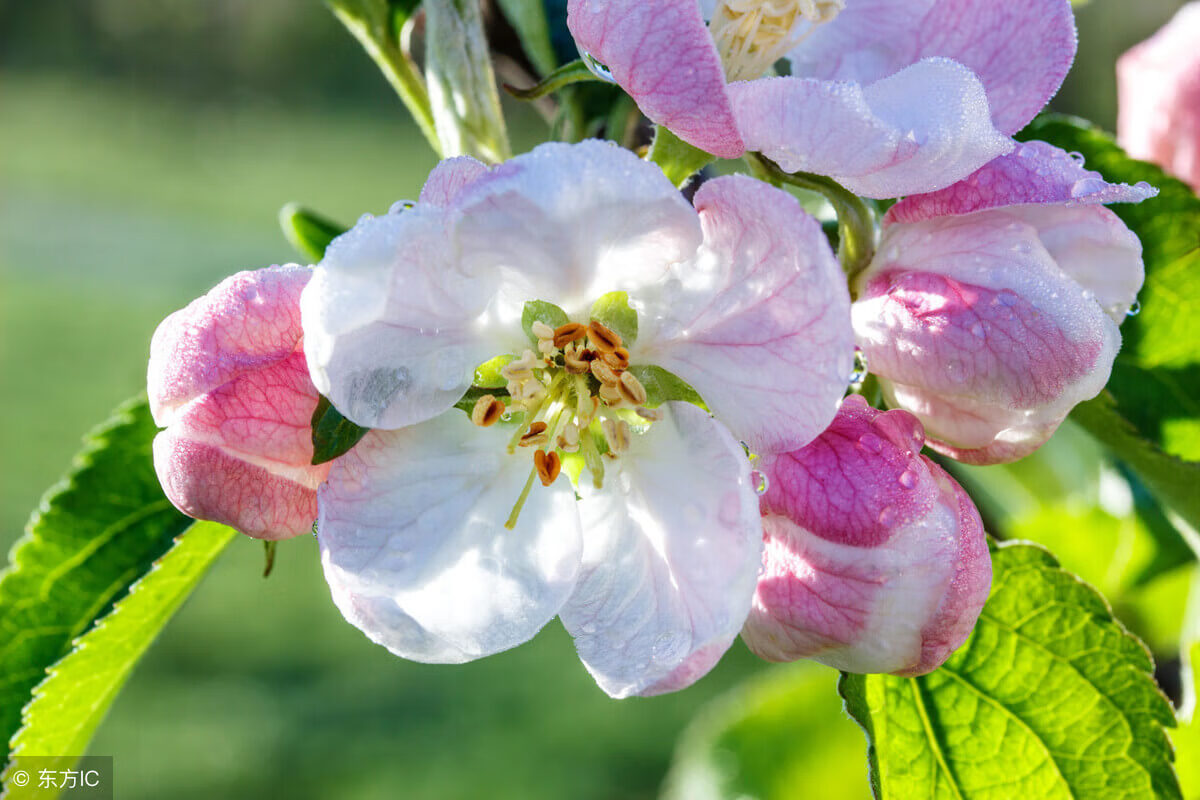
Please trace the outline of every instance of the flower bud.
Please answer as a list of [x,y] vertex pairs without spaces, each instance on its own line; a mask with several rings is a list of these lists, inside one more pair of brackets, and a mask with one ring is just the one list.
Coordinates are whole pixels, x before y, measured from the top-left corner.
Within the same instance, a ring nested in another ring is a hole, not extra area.
[[856,337],[889,405],[914,413],[923,424],[934,449],[967,463],[988,464],[1017,460],[1040,448],[1076,404],[1096,396],[1107,382],[1120,342],[1119,329],[1144,280],[1140,241],[1103,203],[1139,201],[1156,193],[1151,187],[1108,184],[1063,151],[1042,143],[1029,143],[942,192],[908,198],[889,210],[876,258],[855,281],[857,297],[852,313]]
[[918,675],[934,670],[963,643],[974,626],[988,594],[991,578],[990,560],[980,516],[964,490],[931,460],[919,454],[925,437],[918,419],[901,410],[881,412],[868,406],[860,396],[847,397],[830,427],[807,446],[789,453],[764,456],[758,468],[770,479],[762,503],[764,530],[763,568],[742,637],[753,652],[770,661],[791,661],[806,657],[849,672]]
[[312,466],[311,418],[319,398],[309,376],[301,343],[299,296],[312,272],[294,265],[239,273],[224,280],[204,296],[163,320],[152,338],[148,377],[149,404],[156,423],[166,428],[156,437],[153,447],[156,472],[168,498],[186,515],[230,525],[255,538],[278,539],[309,532],[317,515],[315,488],[325,479],[330,465]]
[[1168,24],[1152,37],[1126,52],[1117,62],[1118,102],[1118,140],[1131,156],[1154,162],[1200,191],[1200,47],[1200,2],[1192,2],[1182,8]]

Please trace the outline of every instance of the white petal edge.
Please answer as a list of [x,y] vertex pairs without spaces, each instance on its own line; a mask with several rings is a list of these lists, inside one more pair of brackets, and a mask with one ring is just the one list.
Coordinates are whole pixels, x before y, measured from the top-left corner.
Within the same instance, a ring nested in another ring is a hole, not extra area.
[[477,428],[457,409],[426,423],[395,431],[373,431],[350,453],[333,463],[327,483],[318,491],[318,536],[325,575],[336,603],[350,622],[395,654],[415,661],[456,663],[489,655],[526,642],[552,618],[573,591],[582,553],[578,511],[573,491],[565,475],[549,488],[535,483],[512,531],[503,527],[532,469],[531,453],[523,448],[513,455],[506,453],[508,427]]
[[602,689],[614,698],[680,689],[706,673],[739,633],[750,608],[761,558],[762,526],[748,458],[728,431],[699,408],[681,402],[664,405],[667,414],[607,469],[603,490],[593,490],[585,479],[580,509],[586,534],[583,565],[575,592],[559,614],[574,638],[581,658]]

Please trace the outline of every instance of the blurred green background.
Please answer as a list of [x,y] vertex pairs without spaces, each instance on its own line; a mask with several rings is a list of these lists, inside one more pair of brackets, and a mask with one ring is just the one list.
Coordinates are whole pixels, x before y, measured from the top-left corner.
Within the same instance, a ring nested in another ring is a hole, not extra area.
[[[232,272],[294,259],[274,220],[281,205],[295,199],[346,222],[416,194],[434,159],[373,66],[317,0],[81,0],[61,4],[0,0],[0,476],[0,550],[12,545],[38,499],[66,468],[83,432],[143,385],[148,340],[158,320]],[[114,755],[118,798],[648,798],[658,795],[680,733],[703,708],[687,746],[709,748],[727,720],[767,713],[790,733],[786,745],[797,757],[793,786],[746,789],[776,797],[864,798],[864,741],[833,695],[833,672],[816,666],[767,667],[737,645],[712,674],[687,692],[649,700],[610,701],[593,685],[556,622],[527,647],[455,668],[412,664],[389,656],[340,619],[321,580],[313,539],[282,542],[272,578],[263,581],[259,543],[238,540],[142,663],[93,745],[92,753]],[[1064,560],[1109,590],[1136,629],[1169,654],[1179,615],[1142,614],[1139,608],[1181,606],[1187,571],[1177,570],[1125,592],[1141,532],[1117,512],[1101,510],[1090,489],[1060,508],[1025,512],[1016,530],[1060,537]],[[1160,25],[1181,3],[1176,0],[1095,0],[1079,10],[1081,57],[1054,107],[1114,125],[1114,57]],[[995,491],[1001,508],[1058,468],[1055,453],[1079,451],[1073,444],[1011,471]],[[535,116],[513,108],[519,150],[543,135]],[[670,781],[677,797],[698,797],[686,758]],[[736,728],[717,745],[731,751],[746,745]],[[789,701],[755,705],[786,684]],[[710,706],[705,704],[754,675],[753,682]]]

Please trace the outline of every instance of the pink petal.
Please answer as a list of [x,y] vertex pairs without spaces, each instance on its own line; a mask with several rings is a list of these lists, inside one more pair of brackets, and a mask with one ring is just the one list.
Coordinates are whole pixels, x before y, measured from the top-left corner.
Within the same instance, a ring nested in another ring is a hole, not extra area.
[[429,175],[421,191],[419,202],[426,204],[443,207],[451,205],[463,190],[488,172],[487,165],[469,156],[459,156],[441,161]]
[[696,262],[679,263],[659,297],[645,297],[641,312],[643,331],[631,356],[634,362],[660,365],[692,384],[722,423],[758,452],[793,449],[813,439],[832,419],[849,378],[853,360],[853,335],[849,321],[849,299],[842,273],[817,222],[789,194],[743,176],[717,178],[703,185],[694,199],[704,228],[705,243]]
[[1157,195],[1158,191],[1143,181],[1135,186],[1107,183],[1098,172],[1086,170],[1081,161],[1044,142],[1034,141],[1020,145],[1013,153],[996,158],[963,180],[939,191],[908,197],[893,206],[886,215],[884,224],[915,222],[936,217],[965,214],[985,209],[1025,204],[1056,204],[1067,207],[1125,202],[1136,203]]
[[[960,459],[987,464],[1031,453],[1049,436],[1074,405],[1097,394],[1105,384],[1120,341],[1117,327],[1095,296],[1064,270],[1032,224],[1015,208],[888,227],[874,263],[858,278],[859,296],[853,310],[855,330],[872,372],[878,376],[889,403],[919,416],[934,448]],[[1103,209],[1038,209],[1040,216],[1081,211],[1110,213]]]
[[302,335],[298,299],[313,272],[297,264],[238,273],[224,280],[206,294],[165,319],[153,335],[147,381],[151,410],[160,427],[169,424],[176,410],[191,400],[246,373],[255,371],[288,358],[296,349]]
[[1152,37],[1124,54],[1117,63],[1118,95],[1118,140],[1130,155],[1153,162],[1200,190],[1200,46],[1200,3],[1193,2],[1184,6],[1168,24]]
[[919,674],[936,669],[969,635],[988,593],[990,565],[979,515],[959,487],[919,452],[923,439],[919,422],[903,411],[879,412],[852,395],[828,430],[804,449],[765,458],[760,466],[770,478],[770,488],[763,500],[765,540],[763,570],[743,638],[752,650],[768,660],[787,661],[808,657],[847,671]]
[[276,267],[234,275],[162,323],[152,339],[148,389],[157,422],[169,426],[154,441],[155,467],[168,498],[187,515],[228,524],[256,538],[278,539],[309,532],[316,515],[316,491],[329,466],[313,466],[310,421],[318,400],[300,345],[298,296],[312,273],[300,267]]
[[745,150],[726,95],[724,69],[695,0],[569,0],[567,25],[580,48],[608,67],[615,81],[632,96],[647,118],[668,128],[686,142],[723,158],[739,158]]
[[854,0],[830,23],[823,26],[791,53],[793,75],[831,80],[850,80],[865,84],[877,81],[923,59],[934,57],[949,58],[966,66],[978,76],[986,90],[991,117],[999,131],[1010,135],[1025,126],[1057,91],[1073,61],[1076,48],[1074,19],[1069,0],[1015,0],[999,3],[994,0],[915,0],[901,4],[890,0]]
[[760,151],[788,172],[805,171],[833,177],[858,195],[881,198],[931,191],[948,186],[1012,148],[1012,143],[991,126],[982,85],[967,68],[942,58],[919,62],[868,86],[800,78],[771,78],[730,84],[729,93],[747,148]]

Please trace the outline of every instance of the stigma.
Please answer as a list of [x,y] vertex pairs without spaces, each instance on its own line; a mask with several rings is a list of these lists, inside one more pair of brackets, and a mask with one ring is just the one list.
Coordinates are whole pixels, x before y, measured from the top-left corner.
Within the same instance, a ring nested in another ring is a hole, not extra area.
[[844,7],[845,0],[721,0],[711,20],[710,29],[725,68],[728,81],[749,80],[761,77],[779,60],[822,24],[832,21]]

